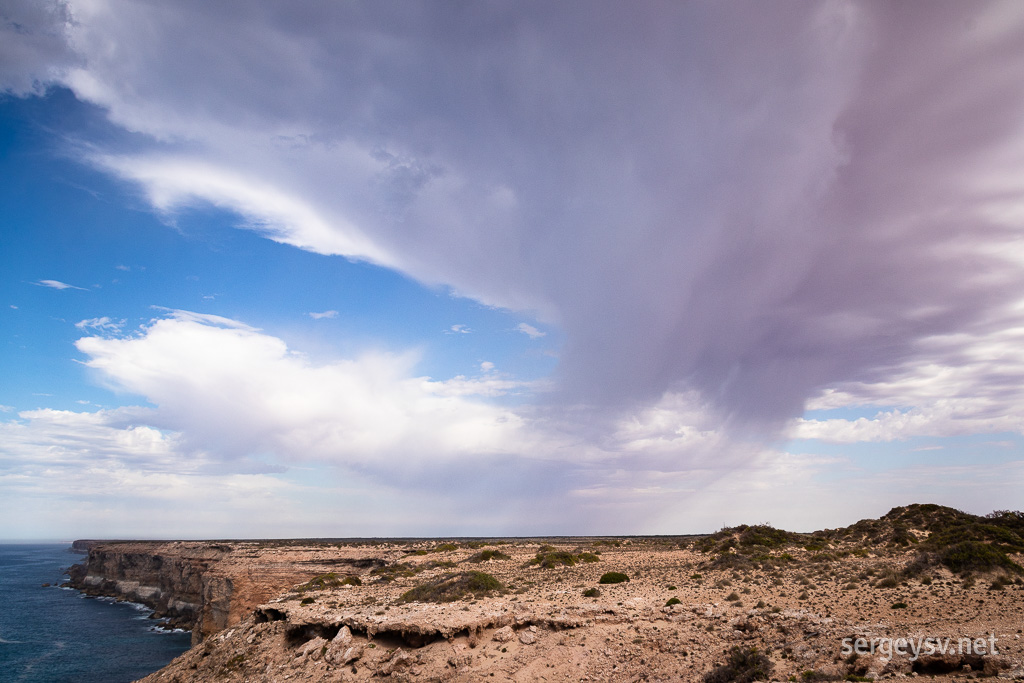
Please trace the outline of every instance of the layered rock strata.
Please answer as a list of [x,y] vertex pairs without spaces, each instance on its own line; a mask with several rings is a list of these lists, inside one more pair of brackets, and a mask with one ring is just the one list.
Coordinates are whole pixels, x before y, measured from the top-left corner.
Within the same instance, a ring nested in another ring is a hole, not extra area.
[[386,548],[377,547],[370,551],[356,547],[340,548],[323,544],[269,544],[257,542],[77,542],[78,549],[87,549],[88,555],[84,563],[70,568],[70,585],[90,595],[109,596],[140,603],[153,609],[155,617],[165,619],[172,626],[191,629],[193,645],[248,616],[257,605],[283,593],[290,587],[327,572],[363,572],[392,560]]

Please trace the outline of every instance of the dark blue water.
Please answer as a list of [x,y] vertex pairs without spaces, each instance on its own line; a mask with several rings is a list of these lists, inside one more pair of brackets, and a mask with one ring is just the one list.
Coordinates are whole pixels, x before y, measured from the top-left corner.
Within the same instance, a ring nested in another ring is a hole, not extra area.
[[117,603],[108,599],[87,598],[73,590],[41,586],[44,582],[57,585],[67,580],[61,569],[84,559],[81,555],[69,553],[69,545],[0,545],[0,679],[6,683],[124,683],[147,675],[163,667],[189,647],[189,633],[160,631],[154,620],[148,619],[149,611],[128,603]]

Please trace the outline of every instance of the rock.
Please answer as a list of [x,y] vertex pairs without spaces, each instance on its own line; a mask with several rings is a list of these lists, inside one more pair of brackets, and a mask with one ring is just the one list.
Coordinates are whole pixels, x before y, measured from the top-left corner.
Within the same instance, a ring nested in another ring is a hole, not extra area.
[[[952,672],[961,669],[961,656],[951,653],[936,653],[934,654],[922,655],[918,660],[918,667],[925,672]],[[970,667],[966,665],[970,671]]]
[[353,637],[350,630],[347,626],[343,626],[335,637],[330,642],[325,658],[326,661],[342,665],[348,664],[360,658],[364,651],[363,646],[354,644]]
[[332,640],[331,644],[332,648],[337,647],[339,648],[343,647],[347,648],[352,644],[353,638],[351,631],[348,626],[342,626],[341,628]]
[[301,647],[295,659],[302,660],[308,659],[311,661],[316,661],[320,659],[322,653],[328,644],[327,640],[319,636],[309,641]]
[[413,663],[413,657],[400,648],[398,648],[389,660],[379,669],[378,674],[385,676],[389,676],[397,671],[409,666]]
[[492,640],[501,643],[505,643],[511,641],[515,636],[513,629],[509,626],[504,626],[504,627],[497,629],[492,636]]
[[536,643],[537,637],[533,632],[529,631],[523,631],[519,636],[519,641],[523,644],[529,645]]
[[998,675],[1000,671],[1011,669],[1013,667],[1013,663],[1011,659],[1004,655],[987,655],[982,657],[982,671],[985,676],[994,676]]
[[882,676],[891,674],[902,675],[910,674],[912,670],[912,664],[909,659],[904,657],[894,656],[889,662],[885,664],[881,671]]

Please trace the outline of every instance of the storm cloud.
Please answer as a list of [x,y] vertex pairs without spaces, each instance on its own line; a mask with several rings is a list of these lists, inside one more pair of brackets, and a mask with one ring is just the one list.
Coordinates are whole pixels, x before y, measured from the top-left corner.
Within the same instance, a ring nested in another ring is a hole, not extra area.
[[[1024,154],[1024,12],[1016,2],[784,2],[756,10],[741,3],[409,3],[135,2],[94,0],[59,4],[29,17],[39,26],[5,24],[5,37],[39,38],[23,51],[36,77],[103,108],[113,123],[152,139],[144,149],[93,149],[89,161],[138,184],[161,212],[205,202],[239,213],[239,225],[300,248],[377,263],[482,302],[523,311],[564,331],[565,341],[549,401],[614,409],[655,405],[666,396],[692,394],[720,422],[743,432],[774,434],[827,390],[849,383],[873,384],[920,365],[950,365],[987,334],[1022,326],[1021,171]],[[3,85],[16,94],[28,92],[25,77],[3,71]]]

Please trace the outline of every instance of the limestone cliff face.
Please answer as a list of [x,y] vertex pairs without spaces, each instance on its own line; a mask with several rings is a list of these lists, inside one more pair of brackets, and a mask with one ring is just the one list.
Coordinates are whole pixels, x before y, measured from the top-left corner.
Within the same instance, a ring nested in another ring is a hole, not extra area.
[[193,645],[248,616],[256,606],[317,575],[332,571],[345,571],[383,564],[388,558],[367,557],[364,551],[349,557],[335,547],[328,553],[325,546],[287,546],[250,542],[219,543],[205,542],[114,542],[77,541],[75,548],[89,551],[85,562],[70,569],[71,585],[87,594],[111,596],[144,604],[175,626],[191,629]]
[[208,634],[227,626],[230,609],[222,609],[231,604],[231,583],[213,571],[230,552],[230,548],[212,547],[181,547],[177,544],[121,543],[100,544],[90,547],[85,565],[71,573],[73,586],[89,594],[113,596],[141,603],[153,608],[158,616],[165,618],[175,625],[193,630],[193,643],[201,641]]

